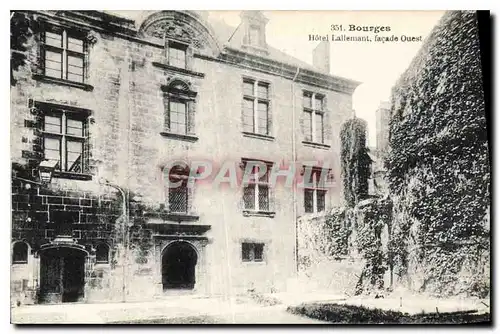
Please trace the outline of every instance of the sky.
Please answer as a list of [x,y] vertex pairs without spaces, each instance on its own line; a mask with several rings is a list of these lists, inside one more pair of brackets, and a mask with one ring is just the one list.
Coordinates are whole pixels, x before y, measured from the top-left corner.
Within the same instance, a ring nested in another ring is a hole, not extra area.
[[[319,42],[312,42],[308,40],[309,34],[332,34],[330,28],[332,24],[342,24],[344,28],[350,24],[368,26],[390,26],[390,33],[382,32],[378,35],[413,36],[422,36],[423,41],[445,12],[439,11],[304,11],[264,11],[264,15],[269,19],[266,29],[266,35],[267,43],[305,62],[312,64],[312,51]],[[382,101],[389,101],[391,88],[410,63],[421,46],[423,42],[399,42],[391,43],[347,42],[330,42],[330,60],[331,74],[337,75],[362,82],[353,95],[353,107],[357,116],[365,119],[368,123],[368,130],[369,146],[375,146],[376,124],[375,111]],[[209,13],[213,17],[224,20],[230,25],[236,26],[240,23],[239,12],[220,11]],[[345,32],[350,36],[354,36],[352,32]]]
[[[390,27],[390,32],[383,32],[376,34],[389,37],[393,35],[400,39],[401,35],[419,37],[423,41],[444,13],[443,11],[262,11],[269,20],[266,29],[266,35],[267,43],[307,63],[312,64],[312,51],[319,42],[315,41],[309,41],[309,34],[332,35],[331,24],[341,25],[348,30],[350,25],[367,26],[379,26]],[[376,146],[376,121],[375,112],[382,101],[389,101],[391,89],[394,84],[407,67],[421,46],[422,42],[407,42],[399,41],[382,43],[378,42],[330,42],[330,60],[331,74],[353,79],[362,83],[355,91],[353,95],[353,108],[357,116],[366,120],[368,124],[368,146]],[[229,25],[237,27],[240,22],[239,11],[210,11],[209,17],[224,21]],[[120,15],[135,19],[139,17],[139,12],[126,11],[114,12]],[[367,34],[346,31],[346,36],[356,36]],[[373,38],[375,34],[369,33]]]

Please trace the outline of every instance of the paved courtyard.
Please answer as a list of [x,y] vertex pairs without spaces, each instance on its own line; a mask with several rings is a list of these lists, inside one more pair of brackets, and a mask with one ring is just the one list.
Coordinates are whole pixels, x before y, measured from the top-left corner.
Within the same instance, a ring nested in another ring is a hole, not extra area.
[[76,303],[52,305],[31,305],[12,308],[11,317],[11,322],[17,324],[25,324],[60,323],[65,324],[128,323],[218,323],[250,323],[283,324],[322,323],[320,321],[286,313],[286,305],[264,306],[247,301],[225,300],[221,298],[200,298],[189,296],[182,296],[151,302],[91,304]]
[[395,295],[379,299],[363,297],[350,297],[321,293],[296,294],[286,293],[264,296],[279,301],[280,305],[266,306],[257,303],[249,297],[238,297],[230,300],[222,298],[197,296],[171,296],[167,298],[150,302],[108,303],[96,304],[72,303],[52,305],[30,305],[11,308],[11,322],[17,324],[52,324],[56,323],[73,324],[131,323],[158,324],[169,323],[182,324],[186,323],[221,324],[320,324],[325,322],[286,312],[287,307],[312,302],[360,305],[370,308],[378,308],[412,314],[440,312],[451,312],[475,310],[480,313],[490,312],[490,300],[470,299],[442,299],[424,298],[420,296],[409,296],[399,297]]

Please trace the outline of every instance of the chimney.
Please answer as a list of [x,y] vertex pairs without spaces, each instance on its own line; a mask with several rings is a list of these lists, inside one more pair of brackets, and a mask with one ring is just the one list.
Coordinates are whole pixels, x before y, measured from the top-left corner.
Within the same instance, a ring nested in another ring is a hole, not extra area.
[[386,101],[382,101],[376,111],[376,144],[378,152],[385,152],[389,144],[389,135],[390,111],[390,103]]
[[330,46],[329,42],[325,41],[321,41],[316,47],[313,51],[313,66],[316,67],[326,74],[330,74]]

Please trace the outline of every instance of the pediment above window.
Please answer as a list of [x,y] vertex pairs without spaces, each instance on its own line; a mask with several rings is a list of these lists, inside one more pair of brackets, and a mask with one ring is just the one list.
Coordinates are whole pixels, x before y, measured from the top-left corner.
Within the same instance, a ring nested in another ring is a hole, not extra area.
[[210,27],[201,16],[194,12],[190,11],[162,11],[155,12],[150,15],[144,20],[139,29],[139,33],[144,37],[160,44],[164,43],[165,39],[177,41],[191,46],[200,53],[212,56],[216,56],[220,51],[218,43]]
[[161,89],[165,92],[175,95],[181,95],[192,98],[196,97],[197,93],[196,86],[193,86],[191,82],[184,80],[180,79],[177,77],[168,77],[166,81],[167,81],[167,85],[161,85]]

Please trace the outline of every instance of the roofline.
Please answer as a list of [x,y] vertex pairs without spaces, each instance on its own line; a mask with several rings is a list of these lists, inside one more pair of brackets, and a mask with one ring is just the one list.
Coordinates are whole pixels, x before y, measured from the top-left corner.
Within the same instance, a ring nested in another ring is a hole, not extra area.
[[[242,60],[246,60],[246,62],[252,69],[263,72],[268,72],[272,74],[292,79],[299,68],[300,74],[296,81],[341,92],[351,94],[362,82],[339,76],[329,74],[301,66],[246,52],[242,50],[230,47],[226,45],[222,49],[221,54],[216,58],[212,58],[200,55],[195,56],[202,58],[226,62],[232,64],[240,64]],[[159,48],[163,47],[160,44],[146,40],[140,36],[135,20],[124,18],[120,16],[96,10],[65,11],[67,10],[53,11],[29,10],[22,10],[19,12],[34,13],[53,20],[59,20],[69,23],[78,23],[74,21],[82,21],[87,29],[93,29],[112,34],[120,38],[132,40],[136,42],[153,46]],[[259,66],[269,66],[269,69],[259,69]],[[204,23],[210,26],[209,21]]]
[[[362,82],[357,81],[339,76],[329,74],[319,71],[314,71],[308,68],[276,60],[244,51],[239,49],[226,46],[224,49],[226,58],[232,56],[237,59],[239,64],[246,60],[247,64],[257,63],[263,65],[267,65],[269,68],[268,72],[275,74],[291,79],[295,77],[298,68],[300,72],[296,81],[333,90],[351,94]],[[273,68],[278,70],[273,71]]]

